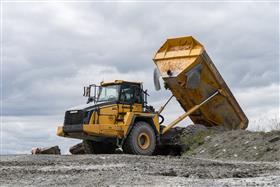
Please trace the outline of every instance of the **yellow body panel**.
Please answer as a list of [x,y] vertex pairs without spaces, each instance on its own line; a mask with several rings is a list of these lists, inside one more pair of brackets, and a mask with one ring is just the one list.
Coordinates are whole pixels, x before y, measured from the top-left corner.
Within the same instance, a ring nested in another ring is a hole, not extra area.
[[127,104],[120,104],[118,105],[119,109],[119,113],[126,113],[131,111],[134,112],[142,112],[142,104],[137,104],[137,103],[131,106]]
[[91,116],[90,119],[89,124],[96,124],[97,122],[97,116],[98,118],[97,114],[98,115],[96,111],[94,111]]
[[115,124],[116,120],[118,116],[118,105],[116,104],[112,105],[110,105],[101,107],[99,112],[98,119],[98,124]]
[[133,110],[131,111],[136,112],[140,112],[144,109],[143,108],[142,104],[134,104],[133,106]]
[[100,111],[98,115],[97,112],[95,112],[91,115],[89,124],[115,124],[117,120],[119,120],[117,121],[123,120],[125,113],[129,112],[131,110],[134,112],[142,112],[143,108],[142,104],[137,104],[137,103],[131,106],[126,104],[118,104],[108,105],[100,107]]
[[119,126],[115,124],[84,124],[83,127],[83,132],[87,133],[89,135],[97,136],[114,137],[122,138],[124,134],[122,128]]

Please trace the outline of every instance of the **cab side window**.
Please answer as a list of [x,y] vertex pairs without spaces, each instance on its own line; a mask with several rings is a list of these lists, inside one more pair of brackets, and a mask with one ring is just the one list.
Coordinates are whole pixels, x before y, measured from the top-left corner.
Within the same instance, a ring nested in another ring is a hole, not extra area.
[[141,104],[143,100],[143,95],[140,88],[138,87],[140,86],[132,85],[122,85],[121,88],[120,97],[120,101],[123,102],[131,104],[132,103],[139,103]]
[[136,87],[135,90],[135,102],[138,103],[142,103],[142,97],[143,99],[142,94],[142,93],[140,89],[138,88],[140,87]]
[[122,102],[131,103],[133,100],[134,92],[133,87],[132,87],[129,85],[123,85],[121,89],[120,100]]

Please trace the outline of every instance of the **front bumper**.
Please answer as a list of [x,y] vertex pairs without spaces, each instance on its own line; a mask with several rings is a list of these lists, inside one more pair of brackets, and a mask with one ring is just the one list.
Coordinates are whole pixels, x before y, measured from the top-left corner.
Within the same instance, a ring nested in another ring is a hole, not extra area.
[[76,133],[83,132],[83,125],[81,124],[79,125],[64,125],[63,128],[63,132],[68,133]]
[[57,134],[59,136],[65,136],[69,133],[82,133],[83,131],[83,125],[81,124],[79,125],[69,125],[59,126],[57,129],[56,135]]
[[79,124],[75,125],[69,125],[59,126],[56,133],[58,136],[67,137],[75,137],[78,135],[76,134],[85,135],[95,136],[108,137],[112,137],[123,138],[124,136],[124,127],[115,125],[115,124]]
[[64,134],[63,130],[63,126],[59,126],[59,128],[58,126],[56,132],[57,136],[62,136],[62,137],[66,135]]

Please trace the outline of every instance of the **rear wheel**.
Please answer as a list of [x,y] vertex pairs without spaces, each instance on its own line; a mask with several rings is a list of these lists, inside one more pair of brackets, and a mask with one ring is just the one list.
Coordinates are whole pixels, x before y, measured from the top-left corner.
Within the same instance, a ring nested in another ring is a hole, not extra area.
[[155,150],[156,142],[156,138],[155,133],[152,127],[148,123],[141,121],[135,124],[132,128],[124,143],[123,148],[124,153],[130,154],[143,155],[152,155]]
[[99,142],[88,140],[84,140],[83,143],[84,148],[85,152],[85,154],[113,154],[115,152],[116,146],[114,144],[105,142]]

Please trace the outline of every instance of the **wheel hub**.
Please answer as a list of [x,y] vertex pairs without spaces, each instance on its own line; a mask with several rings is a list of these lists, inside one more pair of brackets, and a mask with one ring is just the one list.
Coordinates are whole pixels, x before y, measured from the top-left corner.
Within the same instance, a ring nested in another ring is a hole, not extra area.
[[150,142],[150,138],[148,134],[144,132],[143,132],[139,134],[137,142],[140,148],[142,149],[146,149],[150,146],[151,140]]

